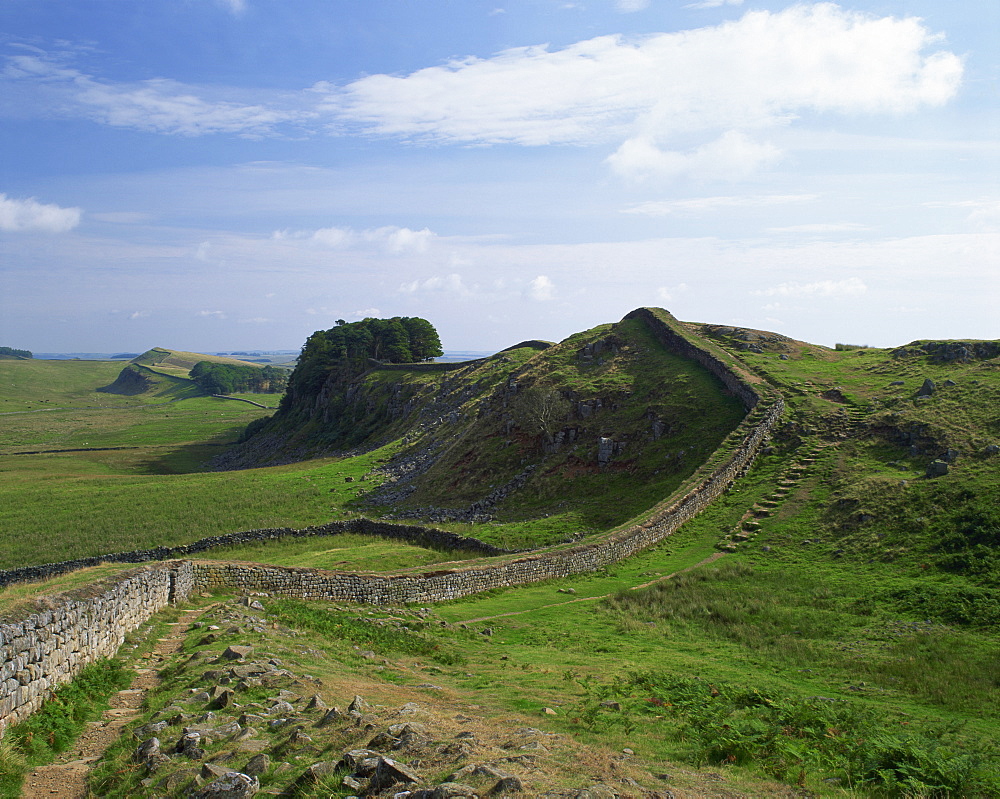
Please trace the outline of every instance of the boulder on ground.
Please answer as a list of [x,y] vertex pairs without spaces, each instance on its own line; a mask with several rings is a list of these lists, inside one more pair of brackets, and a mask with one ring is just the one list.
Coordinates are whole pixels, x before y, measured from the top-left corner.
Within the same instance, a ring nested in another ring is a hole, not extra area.
[[243,660],[251,655],[253,651],[253,646],[231,645],[222,653],[222,658],[228,660]]
[[191,795],[192,799],[243,799],[254,796],[260,790],[260,784],[257,778],[238,772],[232,771],[210,783],[200,790]]
[[933,478],[947,475],[949,471],[949,464],[943,460],[937,459],[929,464],[926,474],[928,478]]

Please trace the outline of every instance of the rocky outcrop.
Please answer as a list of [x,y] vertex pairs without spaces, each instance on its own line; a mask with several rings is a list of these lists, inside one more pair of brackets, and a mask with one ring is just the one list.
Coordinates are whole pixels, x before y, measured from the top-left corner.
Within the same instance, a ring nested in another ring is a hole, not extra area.
[[134,396],[147,392],[154,384],[154,379],[143,367],[132,364],[128,364],[122,369],[117,378],[112,384],[96,389],[98,392],[130,396]]
[[895,358],[904,358],[926,356],[934,363],[966,363],[979,360],[989,360],[1000,357],[1000,341],[917,341],[896,349],[892,353]]

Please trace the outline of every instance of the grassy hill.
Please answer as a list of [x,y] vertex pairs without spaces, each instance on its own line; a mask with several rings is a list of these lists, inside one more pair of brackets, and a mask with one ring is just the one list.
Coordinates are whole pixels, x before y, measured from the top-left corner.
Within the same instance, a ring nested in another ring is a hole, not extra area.
[[[716,503],[660,545],[599,573],[465,598],[430,610],[351,608],[264,600],[267,622],[300,631],[308,648],[260,637],[301,673],[322,674],[327,702],[345,704],[353,691],[422,704],[443,718],[445,707],[482,720],[484,740],[511,718],[582,745],[601,779],[634,778],[640,787],[615,786],[622,794],[670,790],[679,796],[1000,796],[1000,640],[996,631],[1000,615],[1000,350],[995,342],[919,341],[895,348],[827,349],[764,331],[691,323],[688,332],[740,359],[748,375],[779,390],[788,405],[782,424],[750,472]],[[75,362],[0,363],[0,407],[34,411],[5,417],[0,436],[0,545],[5,567],[158,544],[172,545],[231,530],[314,524],[361,513],[418,518],[507,546],[539,545],[609,528],[662,498],[725,439],[744,411],[706,372],[662,351],[635,319],[579,333],[554,346],[527,345],[466,366],[373,369],[348,384],[331,382],[310,399],[268,419],[262,410],[200,397],[159,404],[136,397],[95,394],[121,366]],[[331,538],[276,542],[206,554],[227,559],[364,570],[428,564],[450,555],[381,542]],[[231,451],[230,463],[256,463],[255,469],[199,472],[193,451],[207,457],[253,418],[257,434]],[[282,742],[275,751],[290,767],[267,777],[277,790],[313,761]],[[565,788],[587,788],[587,773],[573,774],[579,751],[551,764]],[[137,450],[16,455],[16,451],[75,447],[85,441]],[[127,791],[138,790],[124,761],[110,760],[101,773]],[[45,400],[86,405],[102,398],[112,407],[38,413]],[[368,745],[362,731],[323,744],[335,760],[343,747]],[[179,683],[198,678],[197,661],[179,661],[173,672]],[[338,795],[340,784],[316,787],[315,795]]]
[[272,419],[255,424],[252,437],[221,461],[230,465],[258,465],[318,454],[391,446],[393,456],[378,472],[387,485],[367,498],[367,513],[481,524],[480,537],[522,547],[538,546],[621,524],[666,497],[708,457],[743,418],[745,410],[705,368],[663,349],[640,319],[627,319],[577,334],[556,345],[531,342],[457,368],[420,365],[376,367],[346,381],[336,374],[286,403]]
[[169,370],[181,373],[185,376],[198,362],[204,361],[262,368],[264,364],[252,361],[222,356],[217,356],[155,347],[133,359],[131,363],[149,367],[155,367],[161,370]]

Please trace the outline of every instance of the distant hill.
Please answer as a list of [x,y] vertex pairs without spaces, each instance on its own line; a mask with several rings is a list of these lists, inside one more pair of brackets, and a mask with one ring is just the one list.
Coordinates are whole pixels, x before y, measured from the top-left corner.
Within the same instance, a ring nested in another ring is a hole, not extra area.
[[98,392],[129,396],[148,395],[152,397],[176,399],[201,395],[204,393],[193,380],[186,377],[171,375],[140,364],[129,363],[125,366],[113,383],[96,389]]
[[254,363],[227,357],[167,349],[157,347],[135,357],[126,365],[113,383],[98,389],[103,392],[131,396],[146,394],[178,396],[196,396],[200,394],[263,393],[282,393],[289,370],[267,364]]
[[159,347],[155,347],[132,359],[131,363],[157,368],[177,370],[186,372],[193,368],[197,363],[204,361],[237,365],[248,365],[262,368],[262,364],[251,361],[221,356],[174,350]]
[[33,358],[33,354],[28,350],[16,349],[4,346],[0,347],[0,358],[21,360]]
[[219,462],[228,468],[270,464],[378,446],[399,438],[403,447],[387,468],[391,481],[372,501],[394,507],[396,514],[479,522],[490,517],[512,520],[572,512],[593,530],[613,526],[654,504],[688,477],[741,421],[746,410],[705,367],[663,349],[643,320],[630,318],[573,335],[559,344],[529,340],[491,356],[460,363],[385,364],[370,360],[363,371],[347,371],[315,354],[301,359],[277,414],[250,426],[247,441]]

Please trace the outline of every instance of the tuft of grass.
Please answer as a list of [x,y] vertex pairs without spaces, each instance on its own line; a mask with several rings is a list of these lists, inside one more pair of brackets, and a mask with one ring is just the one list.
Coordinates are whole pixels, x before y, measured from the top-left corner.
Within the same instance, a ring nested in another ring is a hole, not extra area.
[[365,618],[354,613],[327,607],[311,602],[283,598],[272,600],[269,604],[269,613],[282,622],[296,628],[308,630],[332,640],[345,640],[381,654],[426,657],[437,662],[453,665],[461,663],[463,659],[455,653],[441,647],[440,642],[422,631],[429,625],[412,620],[404,624],[397,621]]
[[[963,796],[994,795],[1000,786],[1000,754],[995,745],[965,742],[954,728],[916,724],[855,701],[783,694],[748,684],[729,683],[656,671],[632,672],[598,688],[585,703],[580,717],[586,724],[653,725],[672,729],[697,765],[740,765],[799,786],[822,781],[880,795]],[[599,701],[619,699],[616,713],[603,712]]]
[[106,659],[87,666],[73,681],[57,689],[41,709],[23,722],[8,729],[0,747],[0,790],[5,795],[18,795],[26,770],[52,761],[56,756],[69,748],[86,726],[86,722],[95,718],[108,706],[108,700],[111,695],[130,685],[135,673],[116,659]]

